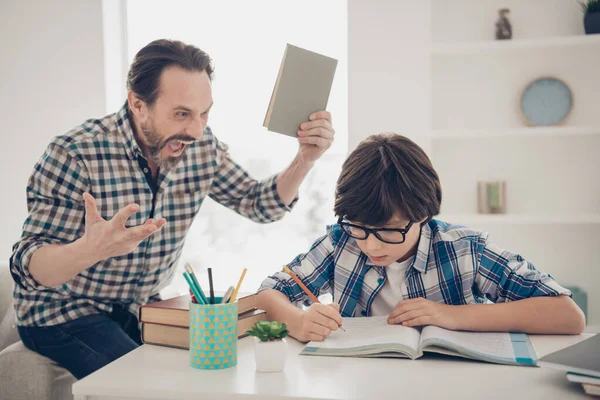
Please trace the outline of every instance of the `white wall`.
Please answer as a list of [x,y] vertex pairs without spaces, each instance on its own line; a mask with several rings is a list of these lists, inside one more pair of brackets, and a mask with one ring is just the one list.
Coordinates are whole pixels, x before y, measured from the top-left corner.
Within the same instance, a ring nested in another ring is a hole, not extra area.
[[431,19],[429,2],[421,0],[348,0],[348,81],[349,149],[353,150],[360,141],[371,134],[387,131],[392,131],[409,137],[428,150],[428,144],[424,137],[429,134],[431,115],[431,80],[430,73]]
[[[497,8],[510,7],[515,40],[583,34],[582,17],[577,3],[560,0],[487,0],[481,3],[470,0],[375,0],[369,1],[349,0],[349,88],[349,151],[369,134],[389,130],[409,136],[426,149],[441,177],[444,195],[443,213],[467,215],[463,220],[448,220],[488,231],[494,242],[525,257],[541,270],[552,274],[561,284],[580,286],[588,292],[589,323],[596,324],[600,321],[599,295],[600,271],[597,266],[600,248],[596,243],[600,226],[600,187],[597,182],[600,166],[593,150],[598,148],[600,138],[596,135],[582,136],[563,135],[536,137],[479,138],[449,139],[431,138],[432,129],[473,130],[476,136],[485,136],[489,129],[519,128],[523,125],[518,114],[519,89],[532,78],[546,72],[566,77],[575,95],[575,107],[565,126],[598,125],[597,104],[598,80],[593,78],[593,66],[598,64],[598,44],[579,48],[557,47],[546,50],[527,50],[509,55],[503,52],[465,57],[431,53],[439,43],[493,40]],[[497,223],[478,218],[476,211],[476,180],[508,179],[509,212],[517,217]],[[570,220],[570,214],[585,213],[593,218],[581,222]],[[534,218],[539,214],[550,215],[549,222],[540,217],[541,223],[527,223],[526,217]],[[566,223],[554,224],[551,218],[566,219]]]
[[3,142],[0,175],[2,194],[0,198],[0,220],[2,224],[0,231],[0,260],[6,260],[10,257],[12,245],[19,239],[22,225],[26,216],[26,183],[34,165],[53,136],[60,135],[86,119],[103,116],[105,108],[103,60],[102,2],[92,0],[1,0],[0,5],[0,46],[2,50],[0,66],[0,115]]

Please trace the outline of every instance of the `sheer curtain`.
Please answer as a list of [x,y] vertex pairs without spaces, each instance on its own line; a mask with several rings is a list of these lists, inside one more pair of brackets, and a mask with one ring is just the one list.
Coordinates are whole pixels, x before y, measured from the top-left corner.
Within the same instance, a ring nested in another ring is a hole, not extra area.
[[[331,112],[336,133],[334,144],[318,162],[301,187],[299,203],[282,221],[261,225],[249,221],[209,199],[204,203],[187,236],[179,268],[186,262],[190,262],[203,282],[207,282],[206,267],[212,267],[215,287],[221,291],[236,283],[243,268],[248,268],[241,291],[255,291],[263,279],[302,252],[307,251],[315,239],[324,234],[326,225],[333,222],[333,198],[335,181],[347,150],[347,3],[340,0],[319,1],[315,0],[185,1],[127,0],[127,43],[129,63],[141,47],[158,38],[178,39],[197,46],[209,54],[215,65],[213,88],[214,104],[209,121],[214,134],[229,146],[232,157],[258,179],[265,178],[284,169],[295,156],[298,146],[295,139],[267,131],[262,125],[286,43],[297,45],[338,59],[338,65],[327,109]],[[178,270],[167,294],[183,293],[187,290],[185,281]]]

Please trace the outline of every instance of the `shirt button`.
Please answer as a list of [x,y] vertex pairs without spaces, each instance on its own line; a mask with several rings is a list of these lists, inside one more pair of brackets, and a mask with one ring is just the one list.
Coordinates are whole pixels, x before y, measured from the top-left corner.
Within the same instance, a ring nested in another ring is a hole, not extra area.
[[380,285],[384,283],[385,281],[383,277],[380,277],[377,282],[379,283],[377,284],[381,284]]
[[144,173],[148,173],[148,168],[145,168],[143,169]]
[[367,311],[366,310],[362,310],[361,313],[362,316],[366,316],[367,315]]

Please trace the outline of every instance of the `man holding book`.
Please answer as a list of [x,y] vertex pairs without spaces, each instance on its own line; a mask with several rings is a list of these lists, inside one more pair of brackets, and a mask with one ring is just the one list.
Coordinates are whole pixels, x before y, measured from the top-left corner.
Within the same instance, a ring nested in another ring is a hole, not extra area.
[[28,216],[20,239],[14,246],[9,265],[15,282],[14,295],[18,329],[24,344],[29,348],[56,361],[80,379],[137,347],[141,343],[136,315],[140,306],[158,300],[158,293],[171,279],[188,231],[206,196],[258,223],[269,223],[280,219],[295,205],[299,186],[315,162],[331,144],[334,135],[329,112],[321,111],[308,116],[298,132],[299,152],[289,167],[282,172],[263,181],[255,180],[229,156],[227,146],[215,137],[207,124],[213,102],[211,86],[213,67],[209,56],[198,48],[176,41],[158,40],[139,50],[128,74],[128,100],[118,112],[99,119],[90,119],[66,134],[54,138],[36,165],[27,185]]

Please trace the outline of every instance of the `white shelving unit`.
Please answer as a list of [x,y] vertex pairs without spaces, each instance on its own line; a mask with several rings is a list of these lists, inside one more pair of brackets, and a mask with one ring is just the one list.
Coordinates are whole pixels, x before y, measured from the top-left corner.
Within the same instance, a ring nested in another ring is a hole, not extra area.
[[569,225],[573,224],[577,225],[596,224],[600,224],[600,214],[578,214],[562,215],[540,214],[441,214],[438,218],[449,222],[458,221],[462,224],[472,225],[487,224],[524,225]]
[[548,137],[557,136],[595,135],[600,135],[600,125],[596,126],[569,126],[547,127],[529,127],[519,128],[497,129],[445,129],[433,130],[431,136],[433,140],[466,138],[495,137],[520,138],[526,136]]
[[600,43],[600,35],[572,35],[574,36],[555,37],[528,39],[520,39],[500,41],[492,41],[488,40],[468,42],[461,42],[435,43],[432,47],[432,54],[435,56],[451,56],[480,55],[498,52],[508,52],[518,50],[535,50],[549,48],[559,48],[581,46],[598,46]]
[[[600,320],[600,290],[600,179],[600,119],[598,94],[600,90],[597,68],[600,63],[600,35],[584,35],[580,8],[576,1],[568,4],[562,0],[546,0],[543,16],[539,11],[540,3],[532,0],[489,0],[484,2],[432,0],[431,89],[431,129],[427,144],[430,156],[442,182],[443,202],[439,219],[488,231],[491,241],[509,250],[517,252],[563,284],[580,286],[589,292],[589,312],[594,324]],[[557,127],[528,127],[520,114],[519,101],[523,89],[534,79],[543,76],[555,76],[566,82],[573,92],[574,105],[569,117]],[[479,180],[503,180],[507,182],[507,214],[482,215],[477,213],[476,187]],[[492,38],[498,8],[510,7],[514,36],[513,40],[497,41]]]

